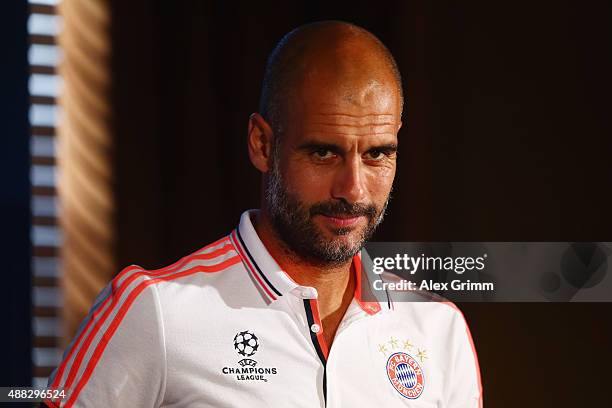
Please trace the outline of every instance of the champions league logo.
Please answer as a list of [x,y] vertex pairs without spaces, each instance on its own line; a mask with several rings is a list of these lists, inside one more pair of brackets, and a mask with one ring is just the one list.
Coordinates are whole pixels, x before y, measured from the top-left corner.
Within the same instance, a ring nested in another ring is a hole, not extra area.
[[242,356],[249,357],[255,354],[259,346],[258,338],[255,334],[249,331],[244,331],[237,334],[234,338],[234,347],[237,352]]
[[277,375],[277,367],[256,367],[258,362],[250,357],[254,355],[258,350],[260,346],[259,339],[252,331],[246,330],[237,333],[234,337],[233,342],[234,350],[241,356],[245,357],[237,362],[240,367],[223,367],[222,373],[226,375],[235,375],[237,381],[259,381],[268,382],[266,375]]
[[424,387],[424,379],[422,370],[416,359],[406,353],[400,352],[396,352],[389,357],[386,368],[388,378],[395,389],[404,397],[410,399],[416,399],[422,394]]

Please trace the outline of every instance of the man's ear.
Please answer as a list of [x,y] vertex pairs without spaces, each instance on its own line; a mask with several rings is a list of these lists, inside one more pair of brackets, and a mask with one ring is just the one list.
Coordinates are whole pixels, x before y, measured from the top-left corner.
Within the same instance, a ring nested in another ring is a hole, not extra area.
[[255,167],[263,173],[266,173],[270,167],[272,150],[272,146],[274,134],[270,126],[259,113],[254,113],[249,116],[247,141],[249,156],[251,161]]

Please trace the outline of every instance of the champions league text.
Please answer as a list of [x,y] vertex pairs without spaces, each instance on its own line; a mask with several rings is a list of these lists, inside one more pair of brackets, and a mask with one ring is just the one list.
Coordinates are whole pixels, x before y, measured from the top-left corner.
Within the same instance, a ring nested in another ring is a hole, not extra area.
[[262,381],[267,382],[268,380],[265,375],[277,375],[277,368],[275,367],[270,368],[242,367],[223,367],[222,373],[226,375],[235,375],[237,380],[242,381]]

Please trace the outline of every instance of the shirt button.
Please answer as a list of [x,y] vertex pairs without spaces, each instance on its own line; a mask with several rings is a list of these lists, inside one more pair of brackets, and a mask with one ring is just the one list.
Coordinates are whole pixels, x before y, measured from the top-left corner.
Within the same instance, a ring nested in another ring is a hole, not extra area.
[[310,328],[312,332],[317,333],[319,332],[321,328],[320,327],[319,325],[315,323],[316,324],[312,324]]
[[306,299],[316,299],[318,295],[316,289],[314,288],[305,288],[301,293],[302,297]]

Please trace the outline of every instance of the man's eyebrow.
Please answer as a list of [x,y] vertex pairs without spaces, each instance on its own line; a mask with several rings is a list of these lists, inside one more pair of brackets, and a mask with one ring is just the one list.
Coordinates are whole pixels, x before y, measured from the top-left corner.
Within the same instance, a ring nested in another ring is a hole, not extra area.
[[[297,147],[297,150],[308,151],[314,151],[322,149],[328,150],[334,153],[340,153],[344,150],[340,146],[329,143],[312,141],[310,141],[302,144]],[[393,153],[397,151],[397,144],[393,143],[386,143],[388,144],[375,145],[371,146],[367,151],[377,150],[389,153]]]
[[341,153],[343,149],[339,146],[334,144],[322,142],[312,141],[308,141],[298,146],[296,150],[310,151],[314,151],[322,149],[328,150],[334,153]]
[[317,115],[324,116],[341,116],[355,118],[360,118],[376,116],[381,116],[379,117],[386,116],[393,116],[393,114],[380,113],[376,113],[361,115],[354,115],[343,113],[317,113]]
[[391,153],[398,151],[397,144],[393,143],[389,143],[387,144],[378,145],[372,146],[369,150],[369,151],[373,150],[377,150],[386,152]]

